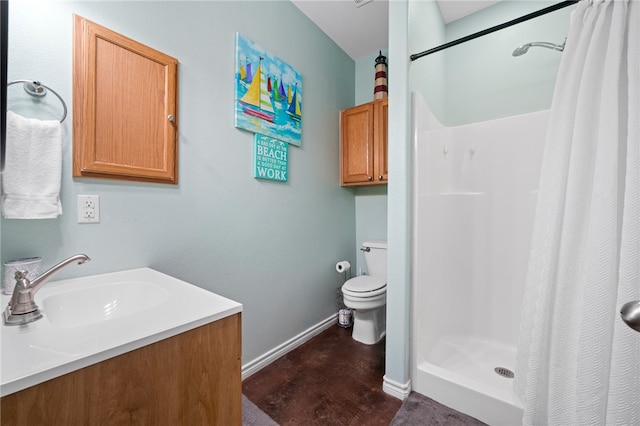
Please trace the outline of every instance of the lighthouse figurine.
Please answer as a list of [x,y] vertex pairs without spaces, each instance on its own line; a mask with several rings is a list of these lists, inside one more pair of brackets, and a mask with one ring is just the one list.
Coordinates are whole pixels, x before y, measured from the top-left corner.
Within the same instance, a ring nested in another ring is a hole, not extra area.
[[374,100],[386,98],[388,94],[387,83],[387,59],[380,50],[379,56],[375,60],[375,72],[374,95]]

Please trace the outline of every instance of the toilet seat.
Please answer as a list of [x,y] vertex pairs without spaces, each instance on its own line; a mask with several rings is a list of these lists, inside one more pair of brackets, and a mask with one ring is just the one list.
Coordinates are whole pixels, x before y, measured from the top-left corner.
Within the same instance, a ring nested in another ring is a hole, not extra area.
[[348,280],[342,287],[343,294],[354,298],[369,298],[377,296],[386,292],[387,283],[383,279],[375,277],[363,275]]

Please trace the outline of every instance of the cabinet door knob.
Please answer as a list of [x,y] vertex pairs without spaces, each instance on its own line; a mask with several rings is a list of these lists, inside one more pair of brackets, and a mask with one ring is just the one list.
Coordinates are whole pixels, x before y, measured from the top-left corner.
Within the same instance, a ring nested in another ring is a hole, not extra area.
[[372,176],[368,176],[368,180],[371,181],[373,180]]
[[171,123],[175,122],[175,118],[174,116],[170,114],[167,118],[169,122],[173,122]]
[[381,175],[379,175],[378,178],[379,180],[383,180],[383,176]]

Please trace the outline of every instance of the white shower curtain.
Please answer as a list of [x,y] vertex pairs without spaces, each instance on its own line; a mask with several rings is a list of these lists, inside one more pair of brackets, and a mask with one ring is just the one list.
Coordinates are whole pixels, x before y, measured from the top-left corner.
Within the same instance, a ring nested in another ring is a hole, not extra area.
[[620,319],[619,310],[625,302],[640,299],[640,9],[639,0],[581,0],[574,13],[556,84],[544,154],[518,347],[515,388],[524,405],[523,425],[640,425],[640,334],[627,327]]

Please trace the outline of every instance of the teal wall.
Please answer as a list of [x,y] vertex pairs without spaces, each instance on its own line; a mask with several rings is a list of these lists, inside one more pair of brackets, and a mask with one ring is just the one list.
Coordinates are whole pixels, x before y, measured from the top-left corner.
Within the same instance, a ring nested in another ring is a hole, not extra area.
[[[448,49],[440,54],[445,55],[446,67],[445,90],[446,95],[445,124],[453,126],[544,110],[550,108],[556,78],[562,56],[561,52],[539,47],[531,47],[526,55],[513,57],[512,52],[516,47],[529,42],[549,42],[561,45],[567,36],[571,13],[575,6],[571,6]],[[492,6],[446,25],[446,41],[450,41],[550,6],[558,1],[524,0],[520,1],[501,1]]]
[[[354,188],[356,213],[356,241],[357,264],[352,272],[353,276],[361,269],[366,272],[366,267],[363,255],[359,249],[363,242],[371,240],[387,240],[387,185]],[[358,105],[373,101],[373,94],[375,82],[375,59],[379,56],[379,51],[355,60],[355,104]],[[378,49],[387,57],[388,67],[387,73],[389,78],[389,73],[392,66],[392,61],[388,53],[387,47]]]
[[[64,123],[62,199],[64,214],[55,220],[2,220],[1,252],[3,260],[27,256],[42,256],[44,267],[81,251],[93,258],[88,264],[68,268],[57,277],[64,278],[148,266],[243,303],[243,363],[249,362],[336,312],[335,288],[342,283],[333,265],[343,258],[355,263],[355,201],[353,191],[339,187],[339,110],[354,105],[355,63],[290,2],[274,1],[158,1],[126,2],[11,1],[8,79],[37,79],[56,90],[72,108],[72,16],[73,12],[179,59],[179,186],[71,178],[71,115]],[[289,148],[289,182],[282,183],[253,179],[253,134],[234,128],[234,38],[237,30],[299,70],[303,76],[304,93],[302,146]],[[76,224],[76,194],[100,195],[102,221],[96,225]],[[32,104],[29,111],[35,117],[45,110]]]
[[[550,108],[554,85],[562,54],[556,51],[537,47],[531,48],[527,54],[514,58],[511,53],[518,46],[529,42],[542,41],[562,44],[567,34],[571,11],[576,7],[568,7],[547,15],[513,26],[430,55],[412,62],[410,68],[411,90],[422,94],[439,120],[450,127],[542,110]],[[501,1],[487,8],[445,25],[435,1],[409,1],[409,54],[420,52],[508,21],[556,3],[555,1],[535,0]]]
[[[409,1],[408,6],[408,15],[409,51],[407,55],[419,53],[447,42],[446,31],[447,27],[443,20],[438,6],[434,0],[427,1]],[[445,87],[448,69],[446,65],[444,52],[439,52],[411,62],[409,68],[411,84],[411,90],[422,93],[428,101],[433,112],[441,121],[445,119],[445,110],[446,106]]]
[[411,226],[412,184],[412,169],[410,136],[411,110],[409,100],[409,35],[408,31],[409,17],[408,3],[404,1],[391,1],[389,5],[389,51],[390,57],[396,58],[390,77],[389,86],[393,88],[389,94],[389,135],[388,144],[389,170],[387,222],[388,261],[387,310],[387,325],[385,374],[383,388],[386,392],[402,398],[408,397],[410,389],[409,363],[410,359],[410,278],[412,230]]

